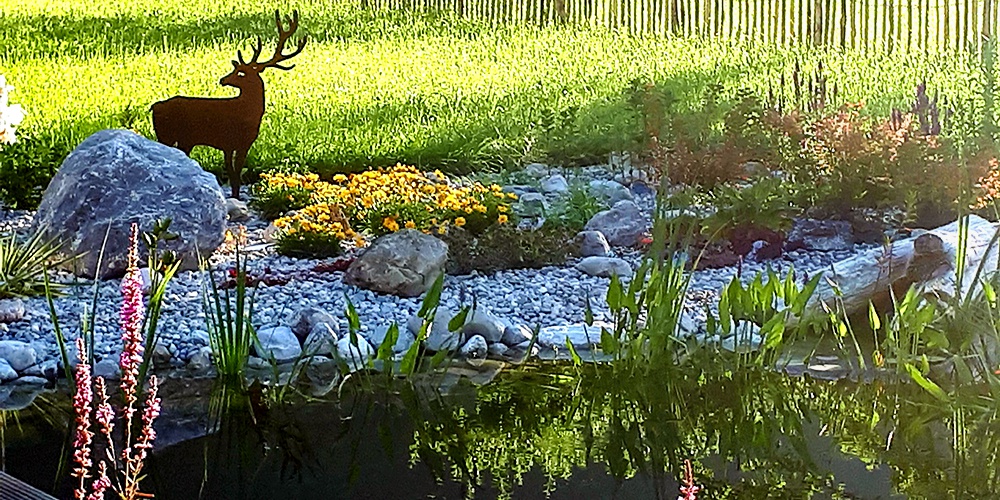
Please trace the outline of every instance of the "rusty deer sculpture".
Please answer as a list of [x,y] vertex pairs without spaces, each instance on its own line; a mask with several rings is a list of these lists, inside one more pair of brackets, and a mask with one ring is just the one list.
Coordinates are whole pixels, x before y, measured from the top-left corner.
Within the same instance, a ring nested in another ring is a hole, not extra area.
[[220,80],[220,85],[236,87],[241,93],[234,98],[206,98],[177,96],[152,104],[152,117],[154,130],[159,142],[179,149],[189,155],[194,146],[202,145],[221,150],[224,154],[225,169],[231,186],[233,198],[238,198],[242,172],[249,149],[258,137],[262,118],[265,111],[264,83],[260,75],[267,67],[288,70],[294,66],[283,66],[278,64],[299,54],[307,42],[306,36],[300,39],[295,50],[284,55],[285,44],[298,28],[298,12],[294,11],[288,22],[288,30],[284,29],[280,14],[276,10],[275,15],[279,36],[274,55],[267,62],[257,62],[263,46],[259,36],[250,62],[244,62],[241,52],[237,51],[238,60],[231,61],[234,67],[232,72]]

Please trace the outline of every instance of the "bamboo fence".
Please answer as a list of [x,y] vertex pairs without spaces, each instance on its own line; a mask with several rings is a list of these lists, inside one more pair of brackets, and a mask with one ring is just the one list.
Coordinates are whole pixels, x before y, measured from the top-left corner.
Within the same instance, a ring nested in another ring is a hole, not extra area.
[[565,23],[599,26],[635,33],[688,36],[712,36],[790,45],[804,43],[858,49],[920,51],[979,50],[985,40],[997,30],[998,0],[359,0],[364,8],[452,11],[463,17],[505,22],[546,24]]

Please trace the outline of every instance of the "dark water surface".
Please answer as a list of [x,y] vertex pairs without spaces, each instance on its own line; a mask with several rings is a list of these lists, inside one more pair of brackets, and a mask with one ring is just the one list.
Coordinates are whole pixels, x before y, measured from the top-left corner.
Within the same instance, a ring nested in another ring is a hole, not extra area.
[[[284,404],[253,387],[249,392],[222,389],[212,381],[171,380],[164,386],[164,412],[157,424],[159,436],[143,485],[159,499],[512,498],[645,498],[676,499],[684,459],[693,461],[697,483],[705,488],[698,498],[998,498],[996,420],[982,403],[949,406],[937,402],[911,384],[831,382],[755,369],[675,369],[645,374],[599,366],[546,363],[505,369],[488,385],[476,386],[464,379],[442,391],[439,376],[389,382],[383,377],[357,377],[317,401],[294,397]],[[66,395],[44,394],[29,409],[3,413],[4,471],[62,499],[71,496],[66,472],[71,418]]]

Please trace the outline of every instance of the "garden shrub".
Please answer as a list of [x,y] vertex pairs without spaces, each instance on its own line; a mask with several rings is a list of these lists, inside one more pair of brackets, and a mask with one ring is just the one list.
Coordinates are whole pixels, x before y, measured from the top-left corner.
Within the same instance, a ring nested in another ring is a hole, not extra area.
[[18,141],[9,145],[4,145],[0,157],[0,194],[0,201],[9,209],[34,209],[40,202],[44,191],[62,161],[70,153],[65,145],[57,141],[52,137],[44,137],[22,134]]
[[520,230],[509,224],[493,225],[477,236],[466,230],[454,227],[439,237],[449,245],[449,255],[446,269],[449,274],[467,274],[474,270],[480,272],[491,272],[508,269],[539,268],[552,265],[563,265],[570,254],[570,241],[577,232],[567,228],[547,225],[535,230]]

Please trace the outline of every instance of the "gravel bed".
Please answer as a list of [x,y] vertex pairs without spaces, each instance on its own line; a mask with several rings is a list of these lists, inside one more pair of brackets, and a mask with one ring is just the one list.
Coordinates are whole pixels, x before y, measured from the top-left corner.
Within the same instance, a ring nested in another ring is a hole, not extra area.
[[[562,266],[446,277],[441,304],[457,310],[474,299],[499,317],[529,327],[567,325],[582,322],[588,296],[596,319],[607,318],[608,309],[604,298],[610,279],[589,276],[573,268],[578,259],[572,259]],[[341,272],[314,272],[312,268],[325,261],[291,258],[278,255],[262,242],[266,221],[253,220],[246,223],[249,239],[248,268],[252,274],[269,273],[292,277],[287,284],[271,286],[261,285],[256,292],[253,321],[256,328],[289,323],[298,310],[308,307],[321,308],[339,319],[342,332],[348,330],[344,312],[347,296],[358,310],[363,331],[385,326],[394,321],[402,324],[419,309],[421,300],[379,295],[344,284]],[[188,361],[196,351],[209,344],[202,302],[202,273],[180,272],[170,284],[160,322],[160,338],[173,355],[172,362],[178,366]],[[25,299],[26,315],[21,321],[0,325],[0,340],[17,340],[31,343],[42,360],[59,358],[46,298]],[[121,299],[118,280],[100,282],[96,324],[97,358],[115,356],[120,345],[117,314]],[[80,319],[89,305],[93,283],[58,272],[55,280],[72,284],[66,296],[54,300],[61,329],[70,339],[78,336]],[[792,251],[782,258],[764,263],[745,263],[740,273],[747,281],[769,266],[783,273],[790,266],[810,274],[850,255],[856,250],[821,252]],[[733,267],[694,272],[689,295],[689,307],[696,320],[704,321],[706,305],[714,304],[718,291],[739,271]],[[28,228],[32,212],[0,210],[0,232]],[[232,267],[233,254],[216,254],[211,260],[220,278],[221,270]],[[636,267],[642,256],[637,250],[615,248],[615,253]],[[636,196],[636,202],[649,214],[655,202],[651,195]],[[584,171],[584,175],[600,177],[600,171]]]

